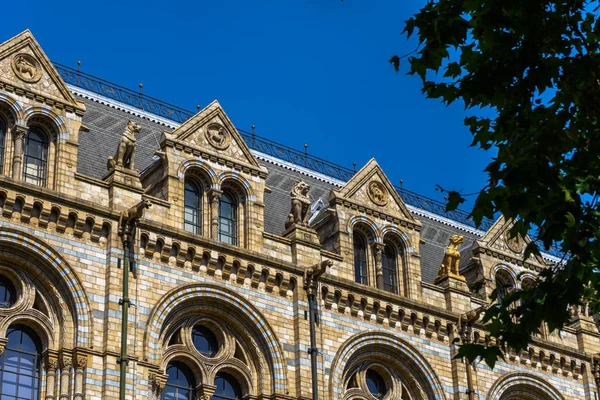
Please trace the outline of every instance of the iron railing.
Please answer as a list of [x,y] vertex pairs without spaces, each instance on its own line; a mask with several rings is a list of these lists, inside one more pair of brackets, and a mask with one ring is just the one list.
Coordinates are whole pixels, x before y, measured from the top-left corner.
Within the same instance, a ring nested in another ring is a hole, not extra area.
[[[181,124],[196,114],[190,111],[144,94],[113,83],[55,62],[54,66],[66,83],[112,99],[128,105]],[[238,129],[246,144],[252,149],[342,181],[347,181],[355,174],[354,170],[339,165],[279,143],[246,131]],[[463,210],[446,211],[446,204],[400,187],[395,187],[402,198],[407,204],[481,230],[486,231],[491,228],[493,221],[485,218],[480,226],[476,225],[469,213]],[[563,254],[556,248],[551,248],[547,253],[559,257]]]
[[66,83],[73,85],[128,105],[176,122],[182,123],[194,115],[193,112],[141,93],[141,87],[139,92],[127,88],[107,81],[71,68],[55,62],[53,63],[58,72]]

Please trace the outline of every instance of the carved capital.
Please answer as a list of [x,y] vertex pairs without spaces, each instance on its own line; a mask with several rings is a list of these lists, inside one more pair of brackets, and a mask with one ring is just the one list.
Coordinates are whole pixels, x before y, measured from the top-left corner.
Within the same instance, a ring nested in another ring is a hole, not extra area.
[[157,394],[160,394],[163,390],[166,383],[167,377],[166,375],[158,373],[150,373],[148,379],[153,391]]
[[77,364],[76,367],[79,368],[83,369],[87,367],[88,359],[88,357],[83,355],[80,355],[79,357],[78,355],[76,360]]
[[198,399],[206,400],[210,400],[216,389],[216,386],[204,384],[198,387],[197,391],[198,395]]
[[23,140],[23,139],[29,128],[27,126],[21,125],[14,125],[13,127],[13,131],[14,139],[17,140]]
[[60,367],[64,370],[67,370],[71,368],[73,364],[72,362],[72,358],[69,356],[63,356],[61,359]]
[[221,190],[213,189],[209,191],[209,195],[212,203],[218,203],[220,199],[223,192]]
[[58,359],[54,357],[48,356],[48,357],[45,364],[46,370],[49,372],[56,372],[59,366]]

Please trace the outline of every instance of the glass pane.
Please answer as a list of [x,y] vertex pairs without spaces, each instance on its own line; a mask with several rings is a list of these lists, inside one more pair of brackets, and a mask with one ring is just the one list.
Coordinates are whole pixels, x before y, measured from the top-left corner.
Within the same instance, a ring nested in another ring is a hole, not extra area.
[[18,391],[17,395],[24,398],[31,399],[32,398],[33,390],[33,378],[29,376],[20,375],[19,378],[18,387]]
[[20,363],[20,373],[22,373],[32,375],[34,374],[36,370],[35,367],[36,355],[30,354],[21,354]]
[[371,370],[367,370],[366,378],[367,386],[369,391],[374,397],[378,398],[382,398],[385,394],[386,391],[385,386],[383,379],[377,372]]
[[5,353],[4,371],[18,372],[18,368],[19,354],[17,351],[10,350],[6,350]]
[[198,351],[205,355],[210,356],[215,355],[218,349],[218,344],[217,340],[215,336],[208,328],[201,326],[197,326],[193,328],[192,336],[194,345]]
[[234,377],[226,373],[218,373],[215,379],[214,383],[216,387],[215,394],[212,398],[236,399],[240,399],[242,396],[240,385]]
[[17,374],[4,372],[3,375],[2,383],[1,388],[3,396],[4,395],[10,395],[15,396],[17,393],[17,389],[16,385],[17,381]]

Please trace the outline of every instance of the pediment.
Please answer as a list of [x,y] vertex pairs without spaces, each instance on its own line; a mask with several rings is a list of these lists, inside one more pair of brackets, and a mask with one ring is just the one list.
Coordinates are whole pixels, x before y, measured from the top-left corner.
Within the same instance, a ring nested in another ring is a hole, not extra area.
[[340,189],[334,191],[334,197],[343,199],[355,204],[364,206],[386,214],[396,216],[414,223],[418,223],[401,198],[375,159],[372,159],[359,171]]
[[219,103],[215,100],[209,105],[187,121],[170,134],[175,138],[175,140],[186,143],[193,147],[199,148],[210,153],[217,154],[221,157],[228,158],[236,162],[248,165],[257,169],[262,169],[262,168],[230,120],[227,116]]
[[26,30],[20,34],[0,44],[0,82],[11,88],[17,88],[63,105],[70,106],[76,109],[84,110],[83,104],[78,103],[67,86],[30,31]]
[[[496,220],[492,226],[478,242],[481,247],[498,251],[516,258],[522,260],[524,256],[525,249],[531,241],[530,237],[526,235],[525,237],[519,236],[511,238],[510,234],[510,230],[515,223],[507,220],[502,216]],[[530,255],[527,261],[543,265],[546,264],[540,256]]]

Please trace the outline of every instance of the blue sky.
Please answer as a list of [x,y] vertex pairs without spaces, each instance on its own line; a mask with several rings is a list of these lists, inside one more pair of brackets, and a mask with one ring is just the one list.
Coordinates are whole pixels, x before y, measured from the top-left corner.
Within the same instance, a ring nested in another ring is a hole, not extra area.
[[51,60],[75,67],[78,60],[82,60],[82,71],[134,89],[143,82],[145,93],[191,110],[217,98],[236,126],[248,130],[254,123],[257,134],[299,149],[308,144],[310,153],[351,168],[354,161],[359,168],[374,156],[394,184],[403,179],[405,188],[439,199],[441,194],[435,191],[436,184],[470,193],[478,191],[485,183],[486,177],[482,171],[489,161],[490,154],[468,146],[473,139],[462,121],[466,114],[460,104],[447,107],[422,95],[419,78],[395,72],[387,61],[391,55],[408,53],[417,44],[401,35],[405,20],[425,4],[424,0],[388,0],[210,1],[115,1],[89,2],[64,0],[60,2],[28,0],[25,14],[21,3],[8,2],[2,6],[4,15],[18,15],[18,18],[5,18],[0,27],[0,40],[5,40],[27,28],[31,30]]

